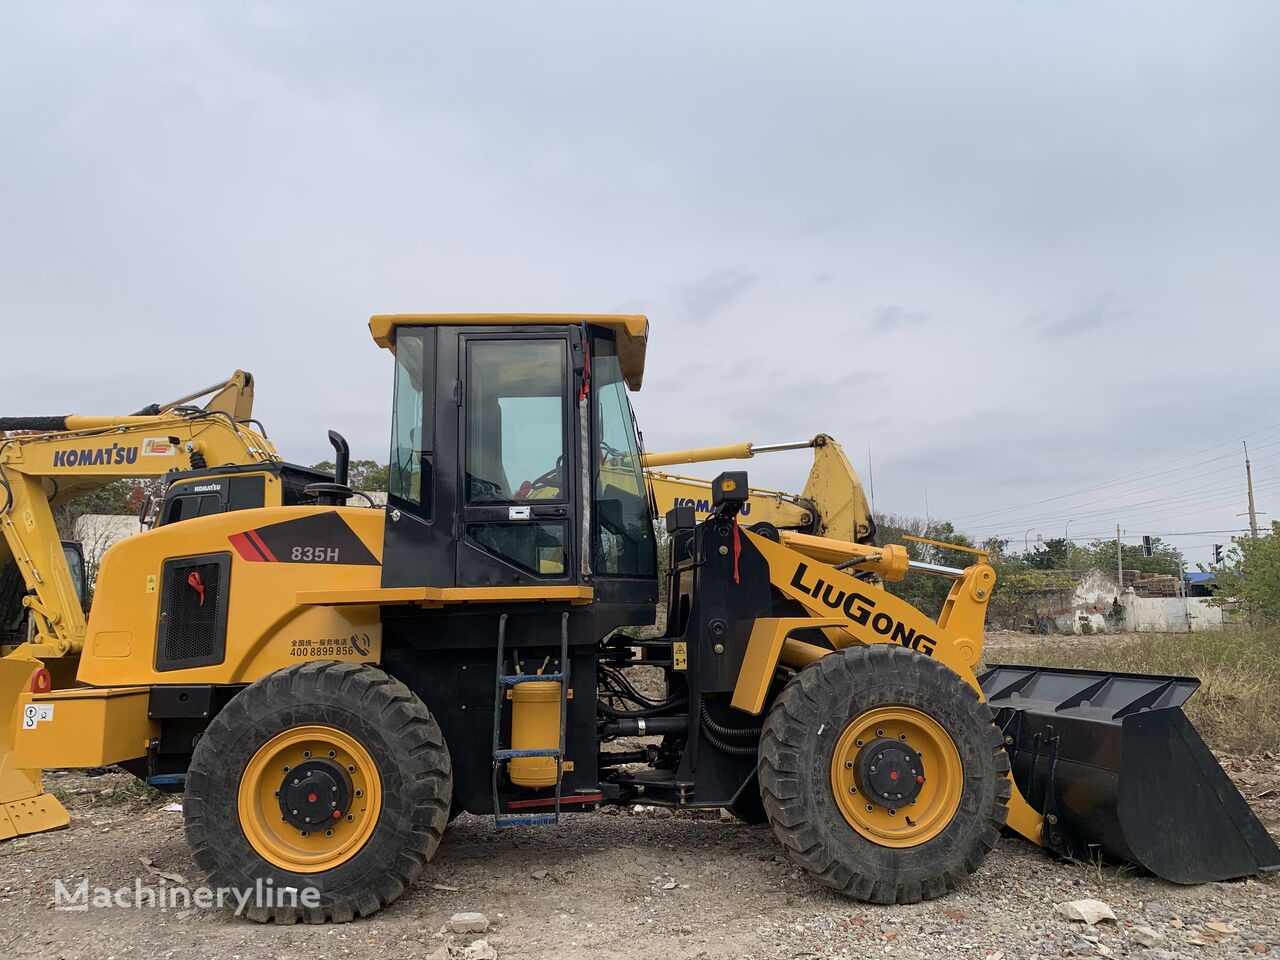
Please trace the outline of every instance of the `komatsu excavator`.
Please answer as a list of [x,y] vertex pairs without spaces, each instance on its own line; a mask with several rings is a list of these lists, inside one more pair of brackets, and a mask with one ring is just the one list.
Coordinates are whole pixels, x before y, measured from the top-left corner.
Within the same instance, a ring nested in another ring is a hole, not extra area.
[[797,494],[751,486],[740,513],[744,520],[769,523],[776,528],[863,544],[873,543],[876,529],[861,481],[841,447],[831,436],[820,434],[809,440],[771,444],[746,443],[642,455],[642,464],[660,516],[677,507],[692,507],[699,522],[711,515],[712,482],[669,472],[659,468],[677,465],[752,458],[760,454],[812,449],[814,460],[802,492]]
[[[400,896],[429,862],[451,817],[461,811],[492,817],[496,829],[556,826],[564,813],[639,801],[681,808],[729,808],[745,820],[769,822],[783,847],[819,884],[872,903],[910,903],[946,894],[978,868],[1005,828],[1063,856],[1124,858],[1179,884],[1244,876],[1280,868],[1280,851],[1180,710],[1197,680],[1005,665],[978,671],[995,572],[979,550],[965,569],[911,562],[904,548],[789,530],[741,516],[750,491],[745,472],[724,472],[712,484],[704,517],[686,503],[666,512],[668,617],[663,636],[639,640],[619,628],[652,624],[659,595],[655,510],[626,390],[641,387],[649,325],[642,315],[377,315],[369,322],[375,343],[395,354],[388,503],[383,511],[351,506],[343,457],[309,502],[213,513],[157,526],[106,551],[73,685],[53,690],[38,659],[23,662],[30,683],[10,714],[16,770],[117,764],[161,789],[182,793],[187,841],[212,886],[244,891],[251,920],[326,922],[365,917]],[[909,575],[948,578],[951,590],[936,620],[881,587]],[[623,668],[640,662],[662,672],[664,693],[640,692]],[[619,748],[630,737],[653,738],[644,748]]]
[[[56,507],[116,480],[154,477],[167,479],[167,493],[157,508],[161,524],[226,510],[300,503],[304,486],[332,478],[283,461],[260,424],[252,416],[254,386],[251,374],[236,370],[229,379],[164,404],[153,404],[128,416],[0,417],[0,627],[0,711],[8,712],[24,691],[72,685],[86,631],[86,579],[82,545],[60,540],[54,514]],[[12,724],[0,725],[0,839],[65,825],[68,816],[56,799],[41,792],[40,770],[19,770],[13,765]],[[32,664],[44,664],[33,686]]]

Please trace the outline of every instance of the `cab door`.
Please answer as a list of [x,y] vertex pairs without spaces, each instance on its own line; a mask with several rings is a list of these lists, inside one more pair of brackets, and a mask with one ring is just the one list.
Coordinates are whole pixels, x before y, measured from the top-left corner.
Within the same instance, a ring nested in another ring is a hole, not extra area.
[[579,477],[576,404],[570,401],[576,380],[569,328],[548,327],[533,333],[500,332],[462,335],[459,354],[459,499],[461,504],[456,576],[458,586],[510,586],[570,583],[576,578],[580,520],[578,481]]

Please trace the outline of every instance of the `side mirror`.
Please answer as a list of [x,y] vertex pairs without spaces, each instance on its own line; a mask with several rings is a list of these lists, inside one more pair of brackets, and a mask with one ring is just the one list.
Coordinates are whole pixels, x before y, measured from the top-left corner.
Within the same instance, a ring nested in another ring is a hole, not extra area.
[[150,520],[155,504],[155,499],[149,492],[144,498],[139,510],[138,520],[141,527],[146,527],[150,526]]

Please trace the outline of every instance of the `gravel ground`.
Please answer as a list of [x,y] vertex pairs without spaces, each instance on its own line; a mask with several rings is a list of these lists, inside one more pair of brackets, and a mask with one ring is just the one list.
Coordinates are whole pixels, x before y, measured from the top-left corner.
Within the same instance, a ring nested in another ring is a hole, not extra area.
[[[1064,957],[1280,956],[1280,877],[1181,888],[1129,870],[1057,862],[1018,838],[1006,838],[960,891],[936,901],[909,907],[875,907],[846,900],[813,883],[783,855],[769,828],[645,807],[566,817],[563,827],[494,832],[489,820],[463,815],[452,825],[424,877],[399,901],[366,922],[320,928],[260,926],[238,919],[227,910],[95,909],[73,914],[50,909],[57,882],[114,888],[200,881],[180,829],[182,816],[121,772],[47,774],[47,789],[60,791],[74,815],[70,829],[0,844],[0,957],[202,957],[322,960],[359,954],[437,960],[490,956],[478,939],[503,958],[707,958],[943,957],[955,954],[989,960]],[[1280,837],[1280,756],[1220,758],[1271,832]],[[1107,902],[1117,919],[1090,927],[1063,917],[1054,905],[1088,898]],[[988,636],[989,659],[1030,659],[1037,638],[1013,633]],[[447,932],[449,917],[464,910],[485,913],[491,929],[474,935]],[[657,695],[661,683],[640,669],[632,678]]]
[[[1019,958],[1074,956],[1206,956],[1280,954],[1280,883],[1275,878],[1179,887],[1123,870],[1058,863],[1019,839],[1005,839],[957,894],[911,907],[873,907],[839,898],[811,882],[783,856],[769,829],[649,809],[567,817],[563,827],[494,832],[488,820],[463,815],[452,825],[425,876],[396,904],[367,921],[321,928],[258,926],[218,910],[94,909],[78,914],[51,910],[55,880],[111,887],[168,883],[156,873],[197,880],[181,831],[181,813],[163,810],[166,800],[139,795],[126,775],[110,772],[94,778],[78,773],[51,773],[48,784],[70,798],[72,828],[0,844],[0,957],[111,957],[330,958],[357,954],[445,960],[481,937],[503,958],[813,958],[849,956]],[[1230,768],[1274,833],[1280,830],[1280,761],[1265,757],[1229,758]],[[1096,897],[1110,905],[1118,920],[1089,927],[1056,914],[1056,902]],[[485,935],[440,934],[452,914],[463,911],[482,911],[493,925]]]

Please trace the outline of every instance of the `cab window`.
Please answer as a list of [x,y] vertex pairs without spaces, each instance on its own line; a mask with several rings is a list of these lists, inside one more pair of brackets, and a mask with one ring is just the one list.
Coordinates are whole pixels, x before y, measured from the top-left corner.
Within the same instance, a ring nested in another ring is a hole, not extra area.
[[389,495],[420,507],[419,513],[429,513],[431,505],[431,482],[433,425],[431,381],[434,377],[435,330],[402,330],[396,336],[396,366],[393,405],[393,418],[388,485]]
[[469,504],[522,502],[528,500],[564,501],[566,494],[566,420],[567,366],[565,340],[472,341],[467,346],[466,493]]
[[592,339],[592,385],[594,396],[594,430],[598,451],[595,461],[594,547],[596,572],[606,575],[654,576],[656,569],[656,549],[649,497],[640,460],[640,445],[612,334],[596,333]]

